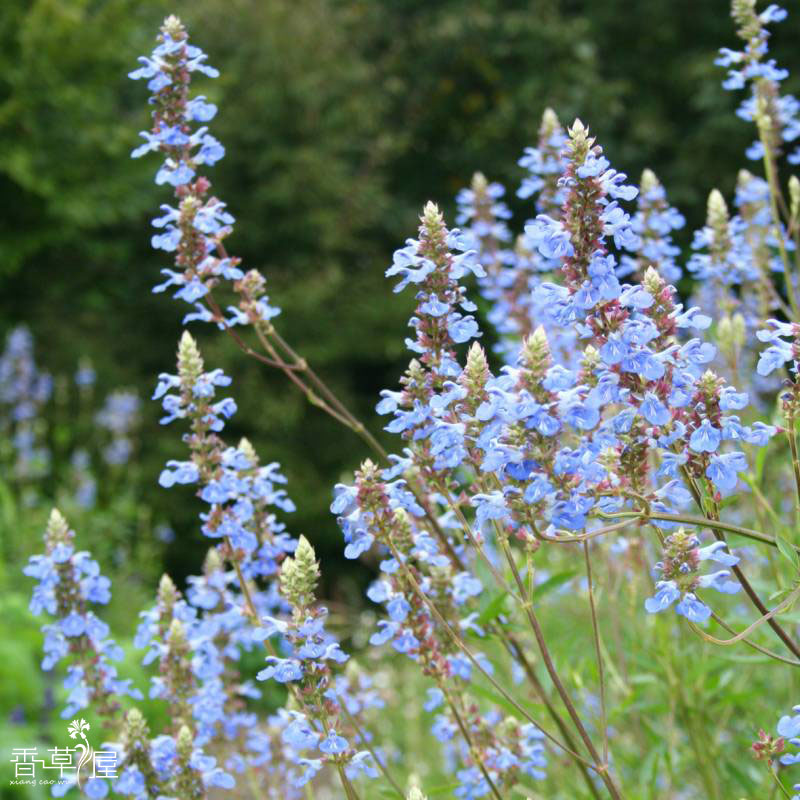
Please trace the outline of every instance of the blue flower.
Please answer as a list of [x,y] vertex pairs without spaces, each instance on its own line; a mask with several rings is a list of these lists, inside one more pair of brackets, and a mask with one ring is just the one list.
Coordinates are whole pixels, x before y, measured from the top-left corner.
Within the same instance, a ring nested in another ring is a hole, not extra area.
[[766,376],[770,374],[775,370],[780,368],[785,363],[793,360],[793,349],[791,345],[779,339],[777,342],[761,352],[757,366],[757,371],[759,375]]
[[65,635],[71,637],[81,636],[86,630],[86,622],[83,616],[77,612],[73,612],[66,617],[60,622],[61,628]]
[[360,751],[354,755],[350,761],[346,763],[344,768],[346,774],[349,779],[354,780],[362,771],[368,778],[375,778],[379,777],[378,771],[374,765],[374,760],[372,754],[368,751]]
[[653,425],[665,425],[671,418],[671,414],[669,410],[659,399],[653,392],[647,392],[641,405],[640,410],[643,416]]
[[290,780],[292,786],[299,788],[309,783],[318,772],[322,769],[323,763],[320,759],[299,758],[297,761],[298,766],[304,768],[302,772]]
[[272,665],[258,672],[256,676],[257,680],[267,680],[271,678],[281,683],[301,680],[303,676],[303,670],[299,661],[295,659],[284,659],[272,656],[270,656],[265,660]]
[[126,768],[121,774],[115,783],[113,788],[116,793],[127,795],[140,795],[146,792],[146,783],[143,775],[137,766],[131,765]]
[[454,601],[458,604],[462,604],[472,597],[479,595],[483,590],[483,585],[479,579],[467,572],[461,572],[453,576],[452,582],[453,586],[452,591]]
[[502,520],[508,518],[509,512],[502,492],[495,491],[487,494],[476,494],[471,499],[471,503],[476,509],[476,514],[479,524],[482,525],[491,520]]
[[[794,716],[782,716],[778,723],[777,730],[778,734],[786,739],[792,739],[800,737],[800,712]],[[792,710],[796,712],[800,711],[800,706],[795,706]]]
[[553,219],[545,214],[539,214],[535,222],[525,226],[525,233],[532,245],[538,249],[542,256],[555,259],[570,256],[575,252],[570,240],[570,236],[560,221]]
[[171,460],[167,462],[170,469],[164,469],[159,476],[159,484],[166,489],[176,484],[187,484],[196,483],[199,478],[199,471],[196,465],[190,461],[182,461]]
[[411,607],[407,600],[402,595],[398,594],[391,597],[386,604],[386,609],[391,620],[395,622],[401,622],[406,619]]
[[746,471],[748,467],[744,453],[736,452],[712,456],[706,471],[707,476],[717,488],[723,491],[730,491],[734,489],[738,481],[738,472]]
[[102,779],[93,777],[88,780],[84,788],[86,795],[93,800],[100,800],[108,794],[108,784]]
[[741,589],[741,585],[737,582],[728,579],[731,573],[727,570],[719,570],[719,571],[698,577],[697,586],[703,588],[713,588],[722,593],[731,594],[735,594]]
[[283,731],[281,735],[282,740],[294,748],[301,750],[308,749],[316,746],[320,738],[320,734],[312,729],[306,717],[299,712],[288,712],[293,715],[293,719]]
[[327,734],[319,744],[319,749],[324,753],[331,755],[338,755],[344,752],[348,749],[349,745],[346,739],[338,735],[335,731],[331,730]]
[[645,600],[645,610],[650,613],[657,613],[666,609],[673,603],[680,598],[681,593],[674,581],[661,581],[656,584],[657,591],[654,596]]
[[702,623],[708,620],[711,616],[711,610],[692,593],[687,593],[677,605],[676,608],[677,613],[696,623]]
[[733,566],[739,562],[739,558],[727,552],[725,552],[727,548],[727,544],[721,541],[717,541],[708,546],[698,549],[697,553],[699,560],[712,560],[727,566]]
[[576,170],[576,174],[583,179],[600,176],[608,170],[610,166],[610,162],[603,156],[590,151],[587,155],[582,165]]
[[345,557],[349,559],[356,559],[369,550],[374,540],[373,535],[364,530],[358,530],[353,538],[347,545],[344,552]]
[[379,620],[378,625],[379,630],[371,636],[369,642],[374,646],[379,646],[391,640],[395,636],[399,629],[399,624],[385,620]]
[[437,687],[434,687],[427,689],[427,700],[423,706],[424,710],[430,712],[441,706],[444,701],[444,693]]
[[721,439],[721,431],[712,425],[708,419],[703,419],[700,426],[692,432],[689,442],[689,447],[696,452],[715,452],[719,446]]

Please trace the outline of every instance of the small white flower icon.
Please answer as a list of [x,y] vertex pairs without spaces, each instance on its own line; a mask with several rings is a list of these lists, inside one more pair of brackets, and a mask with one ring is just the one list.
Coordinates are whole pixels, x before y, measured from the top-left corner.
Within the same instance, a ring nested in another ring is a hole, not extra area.
[[91,725],[82,718],[81,719],[72,721],[68,727],[68,731],[70,738],[74,739],[79,736],[83,739],[85,739],[85,731],[90,730]]

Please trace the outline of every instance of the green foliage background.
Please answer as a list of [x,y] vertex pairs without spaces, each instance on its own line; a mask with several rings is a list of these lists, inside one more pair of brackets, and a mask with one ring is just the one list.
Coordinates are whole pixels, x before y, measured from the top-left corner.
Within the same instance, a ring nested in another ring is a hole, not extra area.
[[[168,193],[152,184],[156,160],[131,161],[127,155],[148,123],[144,88],[125,77],[138,55],[147,51],[165,13],[180,13],[223,76],[201,87],[221,108],[212,128],[229,150],[212,179],[239,222],[231,248],[268,275],[272,297],[282,308],[281,331],[366,418],[381,387],[394,385],[406,359],[402,342],[411,298],[394,296],[382,274],[394,248],[415,230],[416,216],[426,199],[436,199],[452,217],[454,193],[479,169],[513,188],[521,177],[515,161],[535,135],[542,109],[551,104],[566,122],[579,114],[600,138],[615,166],[635,176],[647,164],[656,169],[693,228],[702,223],[705,193],[714,185],[730,190],[751,131],[733,115],[736,99],[719,88],[720,70],[712,65],[716,48],[733,40],[725,2],[618,2],[354,0],[6,0],[0,14],[0,333],[24,320],[37,336],[39,362],[50,371],[71,373],[80,354],[91,355],[104,386],[132,385],[147,397],[157,372],[170,369],[184,309],[166,296],[149,293],[166,259],[149,249],[149,219]],[[327,508],[332,483],[364,455],[362,446],[307,405],[282,379],[244,360],[224,338],[212,335],[206,347],[208,361],[235,372],[242,409],[236,423],[268,458],[283,462],[299,505],[293,528],[310,533],[333,558],[340,548]],[[154,484],[163,458],[181,453],[176,435],[158,433],[156,404],[146,404],[142,478],[147,502],[168,516],[180,535],[167,556],[172,571],[190,572],[199,560],[192,508],[184,510]],[[780,62],[789,61],[797,18],[779,26],[774,52]]]
[[[0,17],[0,338],[17,323],[27,322],[37,339],[37,362],[50,372],[72,375],[80,355],[91,356],[100,378],[99,394],[123,384],[149,397],[159,371],[172,371],[184,305],[150,291],[167,259],[149,248],[149,221],[169,192],[152,184],[157,159],[129,160],[139,130],[148,127],[145,87],[126,79],[138,56],[149,51],[162,16],[177,12],[223,76],[200,87],[221,108],[212,128],[229,152],[212,173],[216,191],[239,221],[229,247],[268,276],[272,300],[283,308],[279,329],[377,433],[381,427],[371,412],[380,389],[394,386],[408,358],[403,343],[412,297],[394,295],[383,273],[394,249],[415,232],[417,214],[428,198],[440,202],[452,222],[454,196],[477,168],[505,183],[522,220],[530,212],[512,196],[521,175],[515,161],[534,140],[543,108],[552,105],[565,123],[579,115],[600,139],[614,166],[636,177],[644,166],[653,167],[688,220],[683,242],[703,223],[705,196],[716,185],[729,195],[753,132],[733,114],[738,98],[720,89],[722,71],[712,64],[717,48],[735,41],[725,1],[438,0],[3,0]],[[223,335],[199,329],[206,360],[235,376],[234,393],[240,407],[231,434],[247,434],[265,460],[281,461],[298,508],[290,527],[311,537],[326,568],[326,595],[358,601],[363,567],[341,561],[340,535],[328,510],[332,484],[367,455],[362,443],[308,405],[284,380],[243,357]],[[143,606],[162,567],[177,577],[197,571],[204,549],[190,492],[160,490],[155,481],[165,459],[184,456],[177,429],[160,429],[158,404],[144,401],[141,456],[120,505],[70,521],[89,540],[105,571],[116,571],[112,629],[131,630],[131,608]],[[40,636],[26,609],[30,582],[18,575],[27,554],[37,550],[46,510],[21,508],[0,490],[0,707],[4,722],[12,708],[37,709],[49,682],[38,671]],[[25,728],[1,729],[0,753],[64,726],[46,709]],[[133,546],[151,520],[168,520],[178,534],[161,561],[147,546]],[[793,67],[800,17],[795,9],[777,29],[772,51],[779,63]],[[745,680],[733,658],[718,674],[719,687]],[[109,564],[122,546],[135,555],[123,568]],[[656,774],[657,749],[641,769]],[[698,664],[687,685],[705,678]]]

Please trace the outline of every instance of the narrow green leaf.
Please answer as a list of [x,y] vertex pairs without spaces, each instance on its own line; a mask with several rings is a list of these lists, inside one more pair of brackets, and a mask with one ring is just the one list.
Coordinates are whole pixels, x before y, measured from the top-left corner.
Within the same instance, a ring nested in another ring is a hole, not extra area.
[[577,575],[578,570],[569,570],[553,575],[535,587],[533,594],[533,601],[538,600],[550,592],[560,587],[568,582]]
[[800,572],[800,557],[791,543],[782,535],[776,532],[775,538],[778,550],[792,565],[796,572]]
[[487,605],[480,614],[478,618],[478,624],[485,625],[494,620],[505,611],[504,604],[507,595],[507,591],[502,591],[491,599]]

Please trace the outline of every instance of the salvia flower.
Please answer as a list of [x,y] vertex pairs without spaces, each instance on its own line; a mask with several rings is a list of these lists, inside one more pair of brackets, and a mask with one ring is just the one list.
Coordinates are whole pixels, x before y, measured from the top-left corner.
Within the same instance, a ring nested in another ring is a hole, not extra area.
[[[771,157],[780,154],[786,144],[794,142],[800,134],[800,121],[796,115],[800,107],[796,98],[789,94],[780,94],[780,83],[788,77],[788,72],[768,57],[769,24],[784,20],[788,12],[772,3],[759,13],[754,0],[733,0],[731,13],[737,26],[737,34],[744,44],[743,50],[720,49],[716,64],[729,69],[723,85],[726,90],[750,89],[750,96],[743,101],[736,114],[744,120],[757,123],[762,136],[747,149],[747,156],[755,161],[764,158],[764,139],[768,142]],[[789,156],[790,162],[797,163],[800,157],[797,150]]]
[[141,699],[142,695],[127,679],[120,679],[112,662],[122,659],[122,651],[108,636],[108,625],[94,614],[90,606],[107,604],[110,599],[110,580],[100,574],[99,567],[86,551],[74,551],[74,536],[60,512],[54,509],[50,514],[45,535],[45,554],[32,556],[24,570],[25,574],[38,580],[30,604],[31,612],[38,616],[45,612],[56,618],[56,622],[44,625],[42,629],[45,635],[43,669],[50,670],[65,659],[69,661],[64,686],[69,691],[66,706],[62,712],[63,719],[74,716],[76,712],[90,706],[101,714],[112,715],[117,712],[119,699],[128,696]]
[[[344,715],[341,710],[341,697],[336,690],[331,664],[343,664],[349,659],[337,642],[324,628],[327,609],[316,605],[315,589],[319,576],[319,568],[313,548],[305,537],[300,536],[294,555],[284,560],[280,572],[280,589],[292,612],[288,620],[266,619],[260,633],[265,638],[279,633],[286,654],[267,656],[268,666],[257,674],[258,681],[272,680],[287,686],[298,710],[292,712],[293,720],[283,733],[283,738],[298,754],[296,764],[301,768],[290,782],[296,787],[305,785],[326,762],[348,770],[348,775],[354,776],[360,772],[374,778],[379,774],[369,751],[356,749],[358,733],[351,726],[352,714]],[[301,754],[312,750],[313,759]]]
[[121,466],[129,461],[133,448],[132,434],[138,423],[140,401],[138,396],[134,391],[116,390],[108,395],[103,406],[95,415],[95,419],[98,425],[108,431],[112,441],[103,449],[103,457],[110,466]]
[[669,283],[675,283],[681,278],[681,270],[674,261],[681,251],[672,241],[671,232],[683,228],[686,220],[676,209],[668,204],[665,190],[653,172],[647,168],[642,174],[636,212],[632,219],[632,227],[640,242],[636,256],[622,255],[617,272],[618,277],[625,277],[632,274],[642,277],[647,267],[653,267]]
[[261,465],[253,447],[245,440],[237,447],[227,446],[220,435],[226,420],[236,411],[236,403],[230,398],[216,399],[217,388],[228,386],[231,380],[219,370],[205,372],[202,357],[194,340],[188,332],[184,332],[178,349],[178,375],[160,375],[154,398],[161,400],[166,416],[160,421],[165,424],[177,419],[188,419],[192,430],[185,438],[191,453],[188,461],[170,460],[158,479],[165,488],[178,484],[196,484],[199,497],[208,505],[208,512],[201,514],[203,534],[211,538],[220,540],[242,566],[246,576],[275,574],[282,556],[294,549],[294,543],[272,512],[273,507],[290,513],[295,507],[282,485],[287,482],[275,463]]
[[387,277],[400,276],[401,280],[394,289],[398,292],[410,284],[417,286],[417,310],[410,322],[416,333],[416,339],[406,339],[407,347],[416,353],[437,387],[445,379],[457,375],[459,371],[454,360],[454,347],[480,335],[477,323],[470,313],[462,315],[461,311],[473,312],[475,305],[467,300],[460,282],[469,272],[484,278],[485,271],[478,261],[476,251],[469,248],[458,230],[448,231],[441,213],[433,203],[428,203],[423,212],[418,240],[409,239],[404,248],[395,252],[392,265],[386,272]]
[[[218,71],[205,63],[206,56],[198,47],[189,44],[185,28],[177,17],[169,17],[162,26],[159,42],[150,57],[141,57],[142,66],[128,75],[133,79],[147,79],[151,97],[153,127],[140,134],[145,141],[131,155],[137,158],[151,152],[161,153],[165,160],[154,178],[157,184],[174,186],[177,207],[162,205],[162,215],[152,221],[159,232],[152,237],[152,247],[174,254],[175,268],[161,270],[167,279],[153,290],[159,292],[175,287],[174,296],[195,308],[184,319],[216,323],[221,327],[250,324],[267,326],[279,310],[271,305],[265,293],[263,276],[256,270],[243,271],[239,259],[228,255],[222,241],[231,233],[234,219],[222,201],[208,193],[212,184],[201,173],[203,167],[212,166],[224,156],[224,148],[203,123],[213,120],[217,109],[202,96],[190,97],[192,73],[200,72],[209,77],[218,77]],[[220,282],[227,282],[237,297],[237,304],[228,307],[228,317],[210,298],[210,293]]]
[[645,609],[650,613],[659,613],[675,603],[677,613],[696,623],[706,622],[712,614],[711,609],[697,597],[696,590],[711,588],[723,593],[730,594],[737,593],[741,585],[730,578],[730,570],[724,569],[699,576],[698,571],[701,561],[712,561],[727,567],[737,565],[739,558],[727,552],[726,543],[719,541],[702,548],[696,534],[687,533],[681,528],[665,538],[662,561],[655,565],[662,578],[657,582],[655,595],[645,601]]
[[39,370],[34,358],[34,342],[30,331],[23,325],[11,330],[6,339],[5,347],[0,357],[0,433],[10,444],[13,452],[11,469],[16,480],[28,481],[46,474],[50,464],[50,452],[43,440],[40,415],[51,394],[53,383],[50,375]]

